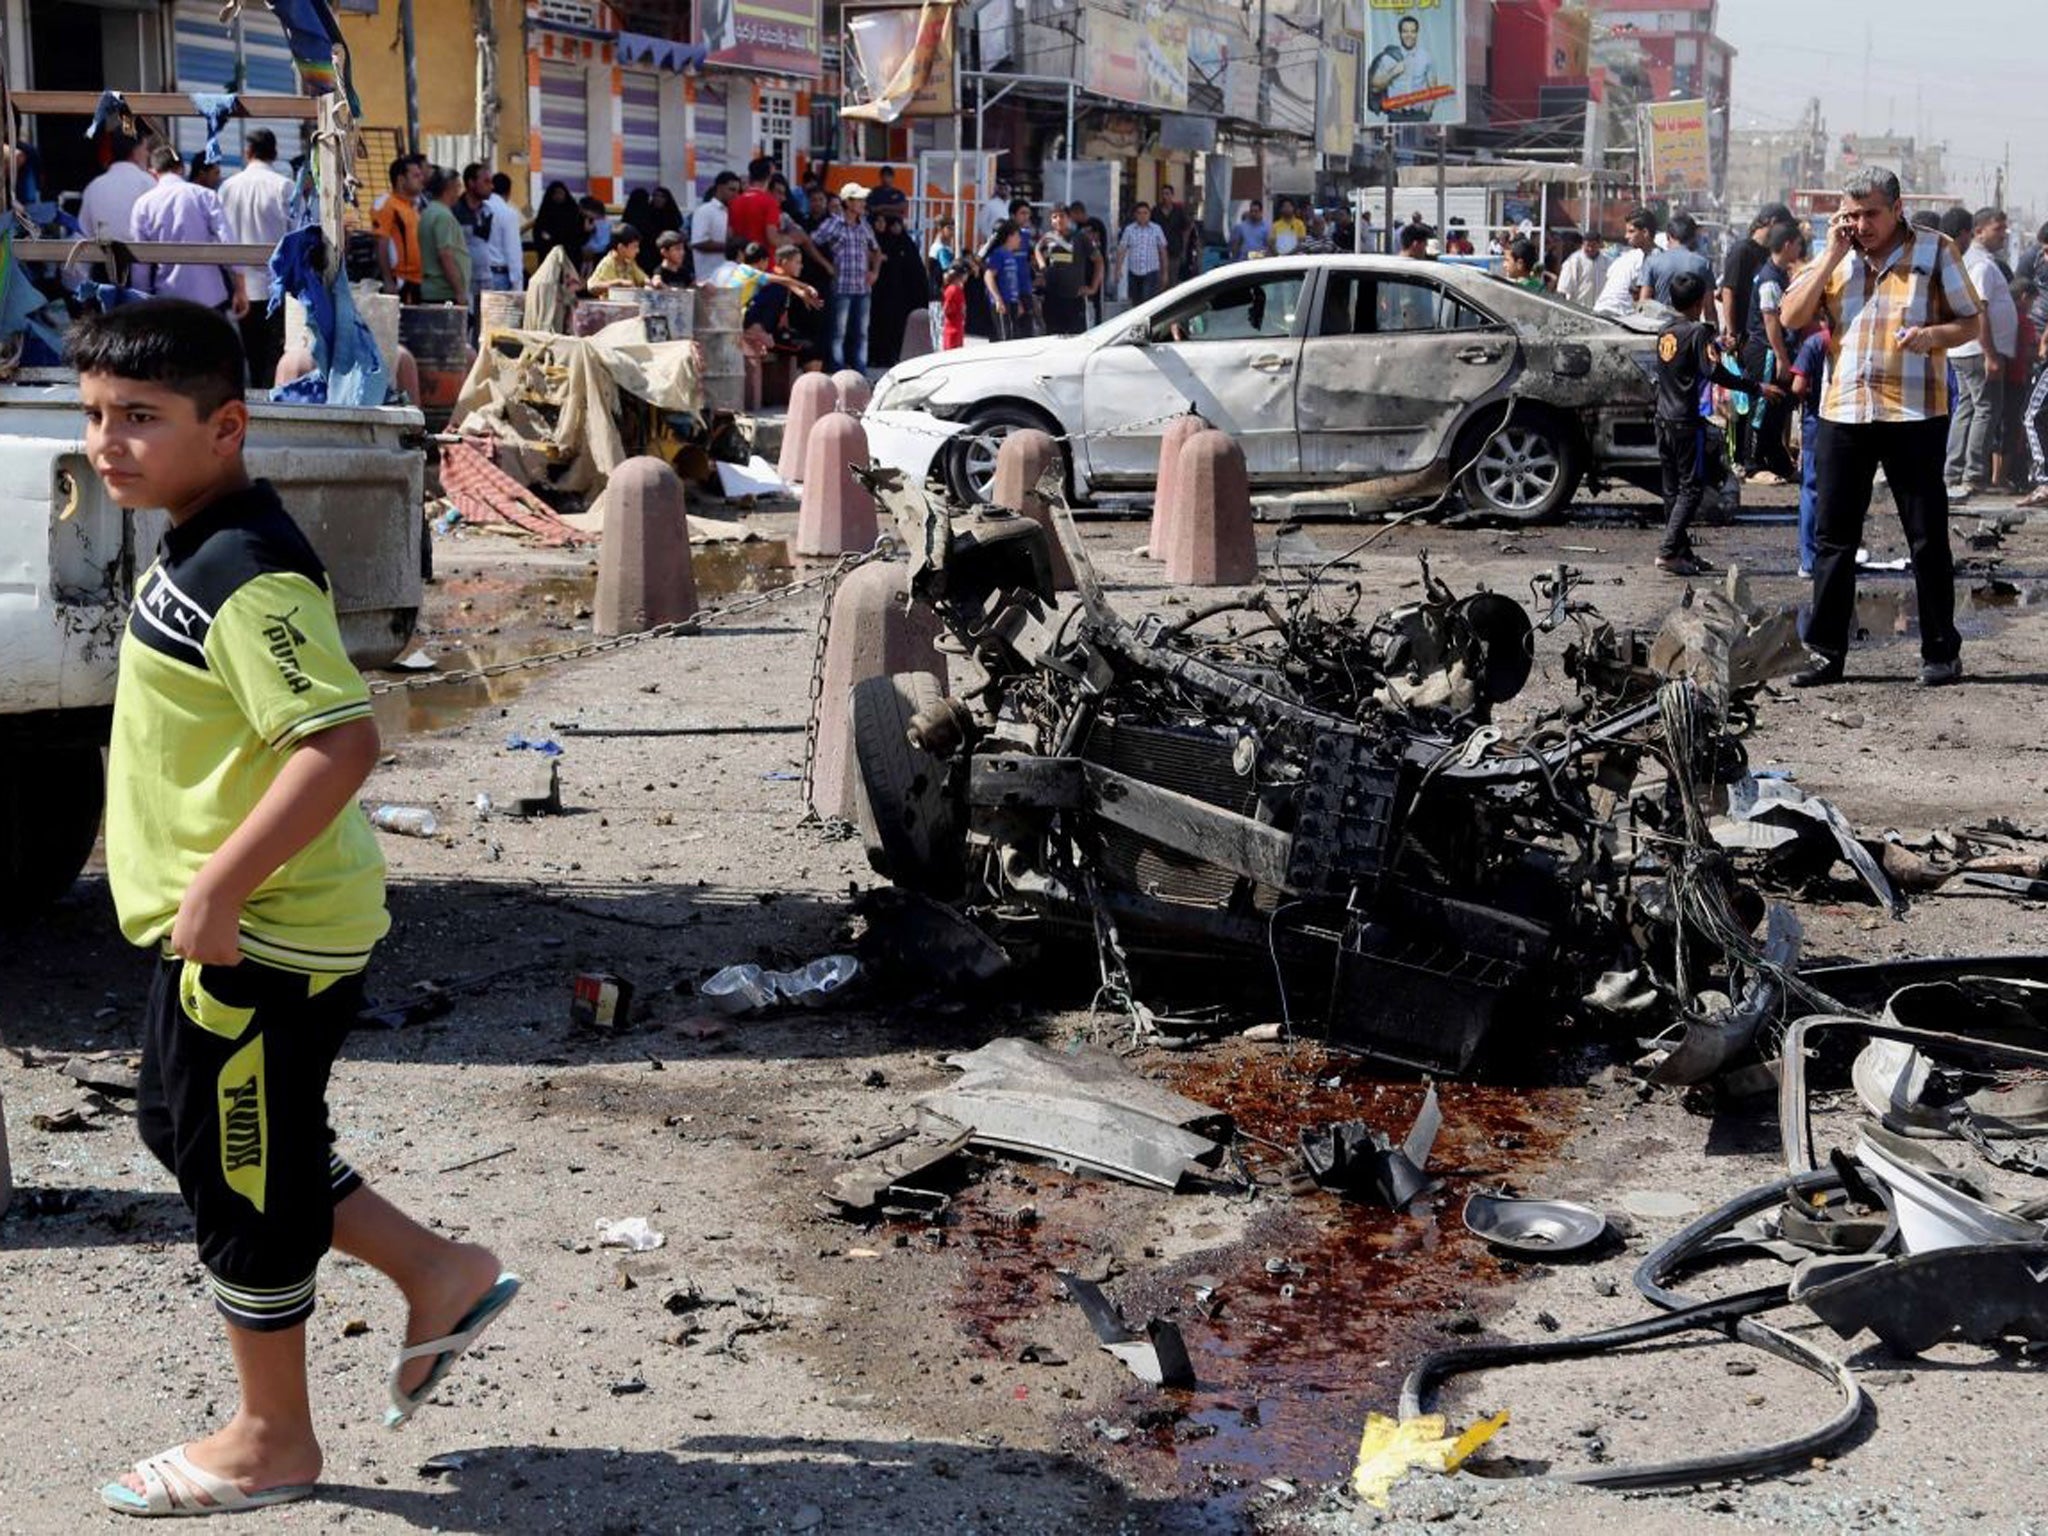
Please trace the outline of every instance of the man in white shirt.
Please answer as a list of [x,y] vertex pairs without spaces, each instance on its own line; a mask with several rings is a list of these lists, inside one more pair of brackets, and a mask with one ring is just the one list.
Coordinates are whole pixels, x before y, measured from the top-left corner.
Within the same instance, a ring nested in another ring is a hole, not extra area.
[[[85,187],[77,217],[84,236],[127,241],[133,240],[132,215],[134,204],[156,184],[146,165],[156,142],[153,138],[138,141],[115,129],[109,137],[113,157],[107,169]],[[104,270],[88,264],[66,267],[65,279],[68,286],[97,279]]]
[[1605,251],[1603,237],[1596,231],[1586,231],[1581,246],[1565,257],[1560,268],[1557,289],[1558,296],[1565,301],[1590,309],[1604,287],[1613,258]]
[[[286,235],[292,181],[275,167],[278,150],[275,133],[259,126],[246,135],[244,168],[223,180],[218,193],[233,241],[274,248]],[[284,341],[284,313],[281,305],[274,314],[268,313],[271,288],[267,266],[259,265],[242,268],[250,309],[240,324],[252,388],[272,388]]]
[[698,282],[716,282],[718,269],[728,262],[729,221],[728,205],[741,192],[742,184],[737,173],[727,170],[718,173],[706,197],[691,216],[690,243]]
[[1657,217],[1651,210],[1639,208],[1629,216],[1626,235],[1626,247],[1611,266],[1593,308],[1595,313],[1615,320],[1633,314],[1637,301],[1637,292],[1644,284],[1643,273],[1657,235]]
[[473,162],[462,169],[464,191],[454,207],[458,220],[464,229],[472,264],[474,292],[491,291],[523,292],[525,277],[518,216],[493,190],[493,173],[484,164]]
[[2006,243],[2007,223],[2004,211],[1988,207],[1977,210],[1964,228],[1959,208],[1941,226],[1962,251],[1964,267],[1981,302],[1978,338],[1947,353],[1958,383],[1952,407],[1946,475],[1951,503],[1990,488],[1994,447],[2003,439],[2005,362],[2017,348],[2017,311],[1997,256]]

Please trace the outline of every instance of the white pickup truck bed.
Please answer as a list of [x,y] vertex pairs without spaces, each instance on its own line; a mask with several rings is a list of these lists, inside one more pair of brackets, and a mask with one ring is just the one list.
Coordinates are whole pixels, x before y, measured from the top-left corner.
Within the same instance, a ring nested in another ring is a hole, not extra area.
[[[113,697],[118,648],[134,583],[150,563],[166,522],[162,513],[126,514],[107,498],[84,453],[84,422],[74,382],[0,384],[0,746],[0,916],[20,915],[65,889],[90,851],[100,815],[99,754]],[[253,402],[247,459],[251,474],[271,481],[331,572],[344,641],[361,669],[385,665],[404,650],[412,633],[422,594],[423,417],[413,407],[353,408]]]

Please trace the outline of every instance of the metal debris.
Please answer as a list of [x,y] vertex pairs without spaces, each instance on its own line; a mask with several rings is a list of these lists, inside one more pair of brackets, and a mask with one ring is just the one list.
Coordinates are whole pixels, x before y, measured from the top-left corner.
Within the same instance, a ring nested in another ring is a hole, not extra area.
[[1139,1379],[1156,1386],[1193,1390],[1198,1383],[1178,1326],[1161,1318],[1149,1319],[1143,1336],[1130,1330],[1118,1308],[1093,1284],[1063,1270],[1058,1274],[1067,1291],[1082,1310],[1104,1351],[1120,1359]]
[[1435,1185],[1424,1170],[1442,1122],[1436,1091],[1432,1084],[1403,1143],[1397,1148],[1384,1134],[1360,1121],[1341,1122],[1299,1132],[1299,1151],[1308,1171],[1320,1187],[1357,1198],[1370,1198],[1398,1212]]

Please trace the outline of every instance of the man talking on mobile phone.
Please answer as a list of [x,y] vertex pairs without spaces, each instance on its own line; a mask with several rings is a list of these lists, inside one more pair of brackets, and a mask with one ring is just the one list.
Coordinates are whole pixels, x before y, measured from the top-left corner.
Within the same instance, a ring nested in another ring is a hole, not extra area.
[[1955,246],[1938,232],[1908,227],[1901,214],[1899,180],[1886,171],[1861,171],[1845,184],[1822,259],[1812,262],[1783,297],[1778,317],[1786,332],[1797,332],[1822,317],[1830,327],[1830,370],[1821,400],[1815,443],[1817,482],[1813,605],[1805,636],[1810,663],[1789,680],[1797,688],[1824,686],[1842,679],[1855,600],[1856,562],[1877,469],[1882,466],[1910,547],[1921,629],[1921,684],[1940,687],[1961,678],[1944,466],[1949,414],[1946,351],[1977,335],[1980,302]]

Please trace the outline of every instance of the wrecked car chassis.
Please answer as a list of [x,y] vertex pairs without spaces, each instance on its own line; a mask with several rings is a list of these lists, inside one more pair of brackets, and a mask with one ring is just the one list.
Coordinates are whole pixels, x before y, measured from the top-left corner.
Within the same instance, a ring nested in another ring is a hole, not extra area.
[[[1146,986],[1171,995],[1193,961],[1220,961],[1277,988],[1283,1017],[1339,1043],[1426,1070],[1464,1071],[1509,1005],[1574,996],[1600,971],[1668,961],[1681,945],[1680,880],[1720,887],[1717,906],[1755,925],[1762,904],[1738,899],[1724,861],[1697,833],[1697,808],[1713,783],[1739,768],[1740,750],[1713,724],[1678,753],[1666,736],[1673,713],[1712,724],[1719,716],[1690,681],[1619,699],[1593,688],[1513,742],[1490,723],[1491,709],[1518,691],[1531,668],[1532,625],[1520,606],[1487,592],[1458,599],[1424,570],[1424,599],[1367,622],[1322,617],[1304,592],[1281,604],[1255,591],[1176,621],[1127,622],[1110,604],[1050,483],[1053,532],[1015,513],[958,513],[883,474],[874,485],[912,550],[911,597],[932,607],[976,675],[942,699],[933,680],[874,679],[904,699],[896,713],[854,708],[859,801],[872,862],[895,882],[960,905],[1008,948],[1093,936],[1108,997],[1132,1003],[1126,961],[1144,970]],[[1682,1004],[1707,977],[1696,932],[1690,976],[1679,963],[1659,989]],[[1053,592],[1048,537],[1059,536],[1076,576],[1073,596]],[[909,759],[861,739],[864,720],[906,735]],[[1714,930],[1714,952],[1739,968],[1762,960]],[[1197,632],[1225,615],[1250,621],[1246,633],[1205,640]]]

